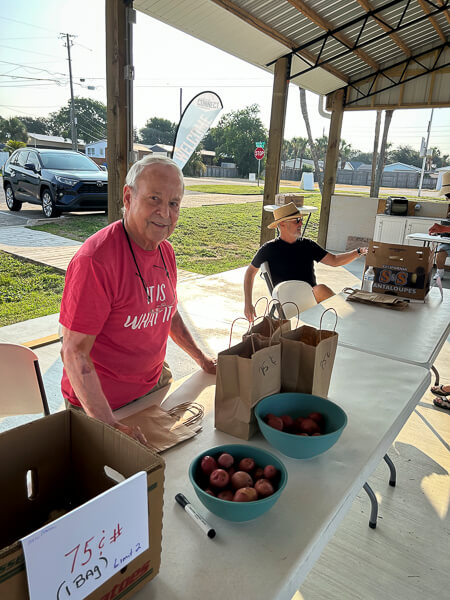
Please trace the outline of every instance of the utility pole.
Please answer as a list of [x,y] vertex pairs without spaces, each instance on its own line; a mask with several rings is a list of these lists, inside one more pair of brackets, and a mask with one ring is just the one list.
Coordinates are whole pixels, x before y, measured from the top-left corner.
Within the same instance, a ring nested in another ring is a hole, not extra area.
[[65,34],[61,34],[60,38],[65,38],[67,42],[63,45],[67,48],[68,54],[69,77],[70,85],[71,102],[70,107],[71,134],[72,142],[72,148],[75,152],[78,150],[77,135],[78,137],[77,128],[77,120],[74,101],[73,86],[72,74],[71,59],[70,49],[73,44],[71,38],[76,36],[67,33]]
[[432,109],[431,112],[430,119],[428,124],[427,137],[425,144],[424,153],[421,172],[418,191],[418,197],[422,196],[421,195],[421,191],[423,182],[425,166],[426,162],[428,147],[430,137],[432,120],[433,118],[434,109]]

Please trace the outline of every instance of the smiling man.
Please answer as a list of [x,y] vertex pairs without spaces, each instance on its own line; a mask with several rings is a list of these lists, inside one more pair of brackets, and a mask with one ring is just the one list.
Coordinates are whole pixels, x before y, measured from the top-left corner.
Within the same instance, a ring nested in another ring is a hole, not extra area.
[[249,321],[253,321],[256,315],[252,299],[254,279],[259,268],[263,262],[268,262],[274,288],[279,282],[294,280],[305,281],[311,285],[315,299],[319,303],[335,294],[326,284],[317,284],[314,268],[314,261],[335,267],[348,264],[360,256],[367,254],[367,247],[361,248],[337,255],[328,252],[312,240],[302,237],[302,207],[298,207],[293,203],[289,203],[274,210],[274,221],[268,225],[269,229],[278,228],[280,234],[278,238],[265,243],[258,251],[246,271],[244,279],[244,291],[245,301],[244,314]]
[[123,192],[124,218],[105,227],[87,240],[73,258],[67,271],[60,315],[63,335],[62,356],[64,367],[62,382],[62,392],[67,404],[80,407],[90,416],[104,421],[145,444],[145,439],[139,429],[126,426],[114,417],[115,410],[169,383],[171,378],[170,370],[164,361],[168,336],[185,351],[208,373],[215,373],[216,361],[203,353],[195,342],[177,310],[176,280],[177,274],[174,251],[167,239],[173,232],[177,223],[184,190],[183,174],[174,162],[167,158],[149,156],[134,164],[128,173]]

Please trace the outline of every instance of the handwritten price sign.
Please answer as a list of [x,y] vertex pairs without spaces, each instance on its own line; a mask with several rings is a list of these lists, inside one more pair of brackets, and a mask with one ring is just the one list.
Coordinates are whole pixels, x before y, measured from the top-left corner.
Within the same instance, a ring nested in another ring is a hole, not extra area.
[[26,565],[30,600],[82,600],[149,547],[148,532],[147,481],[145,472],[140,472],[71,512],[22,539]]

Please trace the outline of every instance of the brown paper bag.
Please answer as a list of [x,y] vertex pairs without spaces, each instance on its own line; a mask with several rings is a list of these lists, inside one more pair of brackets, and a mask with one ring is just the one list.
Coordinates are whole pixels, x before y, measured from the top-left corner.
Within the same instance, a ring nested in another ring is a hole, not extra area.
[[177,410],[166,411],[162,409],[157,405],[152,405],[139,412],[125,418],[120,421],[129,426],[134,427],[139,426],[146,438],[149,446],[158,453],[160,453],[196,435],[201,428],[200,422],[203,415],[203,409],[199,411],[199,415],[195,420],[192,416],[185,420],[180,420],[179,415]]
[[257,429],[257,424],[252,410],[257,403],[263,397],[280,392],[281,348],[280,343],[274,343],[268,338],[253,334],[245,339],[240,343],[218,354],[216,383],[215,406],[215,427],[225,432],[245,440],[250,439]]
[[284,333],[281,338],[281,392],[294,392],[314,394],[323,397],[327,397],[335,358],[338,340],[338,335],[336,331],[325,330],[321,328],[322,318],[327,311],[323,312],[319,329],[306,325],[301,326],[290,332]]
[[263,337],[270,338],[274,341],[279,341],[280,333],[291,331],[291,322],[287,319],[281,319],[267,315],[258,318],[259,322],[251,326],[248,332],[244,334],[243,339],[252,334],[257,334]]

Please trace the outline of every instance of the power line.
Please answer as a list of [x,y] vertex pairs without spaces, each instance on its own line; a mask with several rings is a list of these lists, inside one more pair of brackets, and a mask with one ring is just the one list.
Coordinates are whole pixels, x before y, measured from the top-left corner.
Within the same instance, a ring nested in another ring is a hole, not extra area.
[[10,49],[15,51],[31,53],[37,55],[45,56],[49,57],[54,58],[54,55],[49,55],[45,53],[38,52],[33,50],[29,50],[11,47],[3,45],[0,45],[0,47],[7,48],[5,49]]
[[2,16],[0,16],[0,19],[9,21],[29,26],[35,28],[50,32],[55,34],[56,36],[56,32],[47,28],[42,27],[34,24],[28,23],[18,20]]

